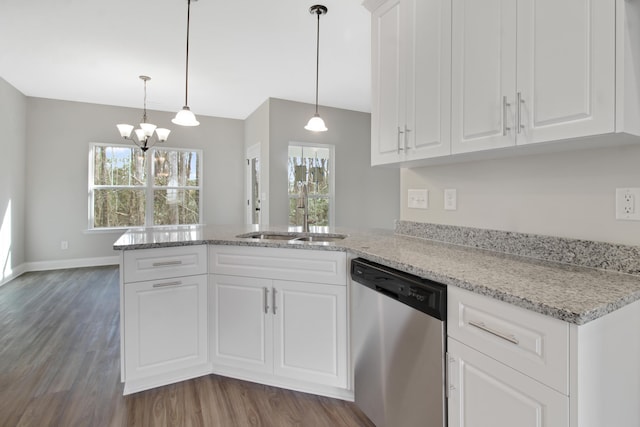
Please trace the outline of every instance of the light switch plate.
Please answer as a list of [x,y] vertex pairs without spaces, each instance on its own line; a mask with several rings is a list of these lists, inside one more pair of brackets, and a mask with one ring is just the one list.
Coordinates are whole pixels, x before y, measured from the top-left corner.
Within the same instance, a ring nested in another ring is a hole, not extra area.
[[455,189],[444,189],[444,210],[457,210],[457,190]]
[[423,209],[428,209],[428,189],[408,189],[408,208]]

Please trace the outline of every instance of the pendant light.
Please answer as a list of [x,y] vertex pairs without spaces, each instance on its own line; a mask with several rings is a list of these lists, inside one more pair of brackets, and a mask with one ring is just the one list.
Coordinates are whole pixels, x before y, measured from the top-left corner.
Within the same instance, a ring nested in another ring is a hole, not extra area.
[[197,126],[200,124],[197,120],[195,115],[188,106],[188,77],[189,55],[189,36],[190,14],[190,4],[192,0],[187,0],[188,5],[187,14],[187,26],[186,49],[185,85],[185,102],[183,107],[172,120],[172,123],[183,126]]
[[318,93],[319,59],[319,40],[320,16],[327,13],[328,9],[322,5],[315,5],[310,7],[309,12],[317,15],[317,25],[316,68],[316,84],[315,113],[304,128],[310,131],[319,132],[327,131],[328,130],[323,120],[318,113]]
[[[117,124],[117,127],[122,137],[133,142],[140,147],[143,152],[145,152],[154,145],[156,141],[152,141],[151,137],[155,134],[157,142],[165,142],[171,130],[163,128],[159,128],[155,125],[147,122],[146,99],[147,98],[146,87],[147,82],[152,78],[142,75],[138,77],[144,82],[144,105],[142,121],[140,124],[140,128],[134,130],[134,126],[127,124]],[[130,137],[133,131],[135,134],[135,138]],[[151,144],[149,143],[151,139]]]

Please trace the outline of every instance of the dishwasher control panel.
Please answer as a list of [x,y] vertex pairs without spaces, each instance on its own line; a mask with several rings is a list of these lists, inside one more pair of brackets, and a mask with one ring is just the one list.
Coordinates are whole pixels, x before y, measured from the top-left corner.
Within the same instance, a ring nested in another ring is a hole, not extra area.
[[388,296],[440,320],[446,320],[446,285],[442,284],[369,261],[361,258],[351,260],[351,276],[352,280]]

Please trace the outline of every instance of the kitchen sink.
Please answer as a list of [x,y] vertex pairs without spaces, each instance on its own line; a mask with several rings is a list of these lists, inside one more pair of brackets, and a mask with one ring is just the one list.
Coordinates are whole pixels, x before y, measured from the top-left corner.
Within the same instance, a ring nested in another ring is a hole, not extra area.
[[257,232],[248,233],[235,236],[241,238],[247,238],[259,240],[283,240],[295,242],[315,242],[319,243],[324,242],[332,242],[344,239],[348,235],[340,234],[320,234],[298,233],[279,233]]
[[281,234],[259,233],[249,233],[249,235],[239,235],[236,237],[243,237],[255,239],[266,240],[289,240],[293,239],[298,236],[294,234]]
[[309,235],[307,236],[299,237],[295,239],[295,241],[308,242],[332,242],[344,239],[347,236],[343,235],[322,236],[320,235]]

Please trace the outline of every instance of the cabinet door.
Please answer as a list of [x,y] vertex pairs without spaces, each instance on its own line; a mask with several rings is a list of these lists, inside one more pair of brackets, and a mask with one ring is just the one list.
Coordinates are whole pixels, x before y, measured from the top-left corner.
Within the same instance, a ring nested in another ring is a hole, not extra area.
[[485,355],[452,339],[448,339],[449,427],[482,427],[486,426],[497,427],[568,427],[569,398],[556,391]]
[[574,0],[518,0],[518,10],[517,85],[522,101],[519,106],[521,110],[521,127],[518,131],[518,144],[531,143],[605,133],[614,132],[615,72],[615,2],[609,1]]
[[213,364],[240,368],[256,372],[272,373],[272,327],[273,323],[271,313],[271,280],[245,277],[218,275],[211,275],[211,287],[212,291],[211,304],[212,309],[211,324],[212,329],[211,340],[211,356]]
[[450,154],[451,66],[451,0],[411,0],[406,2],[407,18],[405,27],[408,34],[406,50],[407,77],[406,82],[406,126],[404,137],[406,141],[406,160],[414,160]]
[[515,145],[515,134],[513,128],[516,85],[516,2],[512,0],[453,0],[452,43],[452,153],[461,153]]
[[347,387],[347,329],[346,286],[341,286],[296,282],[274,281],[274,289],[276,293],[274,337],[275,357],[274,371],[276,375],[315,383],[340,387]]
[[404,10],[404,0],[389,0],[372,13],[372,119],[372,134],[371,165],[398,162],[403,156],[401,149],[404,142],[399,126],[404,126],[404,95],[405,78],[404,73],[403,49],[405,35],[401,21]]
[[124,284],[124,317],[126,321],[124,344],[126,348],[125,373],[126,381],[164,374],[172,371],[206,364],[208,360],[207,311],[207,275],[201,275],[177,278]]

